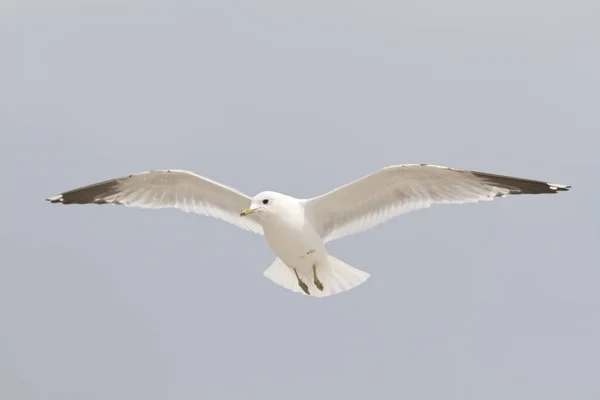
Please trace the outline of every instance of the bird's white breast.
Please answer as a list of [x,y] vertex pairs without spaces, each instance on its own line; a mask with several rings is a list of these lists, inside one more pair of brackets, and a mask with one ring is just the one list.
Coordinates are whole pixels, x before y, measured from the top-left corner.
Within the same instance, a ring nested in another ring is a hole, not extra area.
[[315,230],[310,222],[306,220],[303,212],[286,215],[285,218],[277,217],[270,218],[263,221],[263,228],[265,237],[269,245],[273,251],[284,263],[290,267],[305,270],[311,269],[313,264],[323,262],[327,256],[325,246],[321,237]]

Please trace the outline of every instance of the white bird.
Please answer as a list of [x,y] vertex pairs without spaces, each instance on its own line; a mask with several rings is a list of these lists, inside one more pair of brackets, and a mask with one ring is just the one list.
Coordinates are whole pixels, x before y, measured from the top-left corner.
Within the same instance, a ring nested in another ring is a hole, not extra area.
[[317,197],[306,199],[299,199],[272,191],[264,191],[251,198],[240,191],[188,171],[178,170],[165,170],[149,171],[105,181],[74,189],[46,199],[52,203],[71,204],[111,204],[152,208],[174,208],[218,218],[244,229],[263,235],[277,258],[264,272],[264,276],[281,286],[294,292],[323,297],[347,291],[365,282],[371,275],[342,262],[328,253],[326,243],[373,227],[403,213],[437,204],[452,203],[474,203],[515,194],[551,194],[567,190],[572,186],[425,164],[389,166]]

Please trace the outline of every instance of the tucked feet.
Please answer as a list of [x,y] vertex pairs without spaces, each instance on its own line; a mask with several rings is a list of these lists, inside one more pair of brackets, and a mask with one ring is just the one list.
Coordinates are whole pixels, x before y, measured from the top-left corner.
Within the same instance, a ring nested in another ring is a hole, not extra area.
[[316,266],[314,263],[312,268],[313,270],[314,283],[317,288],[321,291],[323,291],[324,287],[323,285],[318,278],[316,272]]
[[299,285],[304,292],[308,295],[310,295],[310,293],[308,289],[308,285],[302,281],[298,274],[296,269],[294,267],[294,271]]

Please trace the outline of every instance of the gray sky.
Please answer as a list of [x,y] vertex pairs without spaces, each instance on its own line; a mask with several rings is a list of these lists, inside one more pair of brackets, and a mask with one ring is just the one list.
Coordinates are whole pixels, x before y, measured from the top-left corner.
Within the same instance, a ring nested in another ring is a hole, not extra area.
[[[0,164],[2,168],[0,298],[0,399],[368,399],[599,399],[600,338],[599,174],[600,34],[598,1],[363,1],[140,1],[6,1],[0,7]],[[218,220],[171,210],[149,210],[113,207],[50,205],[43,198],[80,185],[149,169],[185,168],[253,194],[268,188],[299,197],[314,196],[389,164],[430,163],[572,184],[572,191],[553,196],[516,196],[488,203],[438,206],[401,216],[372,230],[334,242],[328,248],[338,258],[373,275],[365,285],[321,301],[287,291],[261,276],[275,258],[263,238]]]

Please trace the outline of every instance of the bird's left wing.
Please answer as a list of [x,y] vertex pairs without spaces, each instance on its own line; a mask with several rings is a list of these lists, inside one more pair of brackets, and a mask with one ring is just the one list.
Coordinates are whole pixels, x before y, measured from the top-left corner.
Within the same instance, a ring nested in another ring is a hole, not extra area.
[[148,208],[176,208],[181,210],[218,218],[246,230],[259,234],[263,234],[262,226],[254,215],[240,217],[240,212],[249,206],[251,201],[250,197],[241,192],[209,179],[187,171],[177,170],[157,170],[144,172],[105,181],[74,189],[46,199],[52,203],[71,204],[112,204]]
[[317,197],[306,200],[305,208],[311,221],[326,242],[354,233],[366,230],[399,215],[410,211],[429,207],[433,204],[452,203],[474,203],[514,194],[548,194],[568,190],[570,186],[473,171],[454,169],[440,166],[417,164],[390,166]]

